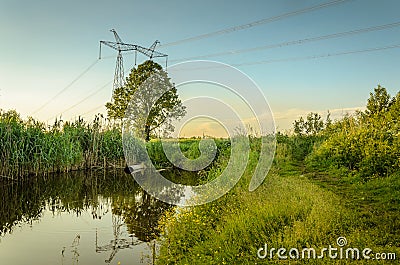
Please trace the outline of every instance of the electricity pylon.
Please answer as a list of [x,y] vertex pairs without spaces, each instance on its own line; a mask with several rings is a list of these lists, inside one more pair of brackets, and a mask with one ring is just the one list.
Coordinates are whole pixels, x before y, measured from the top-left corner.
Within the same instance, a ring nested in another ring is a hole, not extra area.
[[122,234],[121,230],[119,229],[123,226],[122,222],[122,218],[123,217],[112,214],[112,219],[113,233],[114,239],[110,241],[110,243],[106,245],[100,246],[98,244],[98,233],[96,229],[96,233],[95,242],[96,253],[107,252],[111,251],[109,258],[104,262],[108,263],[112,263],[111,262],[119,250],[126,249],[131,249],[135,246],[141,244],[142,242],[135,238],[128,239],[120,238]]
[[115,29],[109,30],[114,34],[115,42],[109,41],[100,41],[99,59],[101,59],[101,45],[103,44],[112,48],[118,51],[113,86],[113,91],[118,88],[123,87],[125,83],[123,61],[122,52],[131,51],[135,51],[135,64],[136,66],[137,53],[138,51],[151,59],[159,57],[164,57],[166,60],[166,68],[167,66],[167,59],[168,55],[155,51],[156,46],[161,42],[157,40],[148,48],[133,44],[124,43],[117,33]]

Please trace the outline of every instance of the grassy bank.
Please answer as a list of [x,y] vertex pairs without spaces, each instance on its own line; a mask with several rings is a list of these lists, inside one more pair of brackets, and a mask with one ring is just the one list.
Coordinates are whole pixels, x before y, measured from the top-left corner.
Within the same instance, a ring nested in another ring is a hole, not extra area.
[[[378,86],[370,96],[366,111],[348,115],[337,121],[331,121],[329,115],[324,123],[318,114],[312,114],[295,122],[293,135],[277,134],[278,145],[273,166],[262,186],[253,192],[248,192],[248,184],[257,161],[257,142],[254,138],[248,166],[244,175],[236,186],[226,195],[214,202],[200,206],[170,211],[160,223],[163,233],[160,239],[161,247],[158,264],[267,264],[271,263],[318,264],[354,264],[354,259],[331,259],[326,252],[323,259],[308,259],[306,250],[306,258],[283,260],[278,258],[276,253],[279,248],[289,249],[294,248],[301,251],[305,248],[314,248],[319,256],[322,248],[338,247],[336,240],[340,237],[347,238],[347,245],[342,249],[355,248],[361,251],[366,248],[372,249],[371,260],[359,259],[357,264],[375,264],[396,263],[400,257],[400,174],[400,148],[399,141],[400,129],[398,119],[400,112],[400,94],[391,98],[384,88]],[[268,250],[266,259],[257,258],[257,251],[266,245],[270,248],[276,248],[272,259]],[[384,253],[388,259],[394,252],[397,260],[377,260],[377,253]]]
[[[277,158],[271,172],[263,185],[253,192],[248,192],[247,187],[253,168],[249,167],[237,186],[225,196],[218,200],[206,205],[182,209],[177,213],[174,209],[166,215],[161,224],[163,230],[162,243],[158,264],[249,264],[282,263],[275,254],[273,259],[261,259],[257,257],[257,251],[266,244],[271,248],[301,249],[306,248],[315,248],[318,256],[321,249],[330,245],[337,248],[336,241],[339,236],[346,237],[349,247],[356,247],[361,250],[368,247],[377,252],[400,253],[400,242],[396,234],[398,223],[386,223],[386,218],[381,220],[374,213],[379,209],[386,213],[391,212],[392,216],[398,216],[397,206],[381,208],[382,204],[366,204],[370,208],[365,208],[348,195],[356,191],[348,189],[340,194],[319,185],[328,181],[311,179],[309,174],[301,175],[302,167],[286,158],[287,146],[278,143]],[[327,257],[323,260],[291,260],[297,263],[334,264],[349,264],[354,260],[334,260]],[[386,192],[398,189],[399,185],[385,186]],[[370,192],[369,200],[377,199],[381,195]],[[367,186],[358,189],[369,190]],[[368,261],[358,261],[362,264]]]

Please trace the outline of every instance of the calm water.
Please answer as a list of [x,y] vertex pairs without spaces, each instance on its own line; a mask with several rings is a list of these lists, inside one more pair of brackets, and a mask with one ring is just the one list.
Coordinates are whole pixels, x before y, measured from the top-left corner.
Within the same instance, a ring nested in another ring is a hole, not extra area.
[[34,178],[26,182],[0,183],[0,264],[15,265],[26,265],[81,264],[85,265],[98,264],[152,264],[157,247],[154,238],[158,234],[157,223],[163,212],[172,206],[155,199],[147,194],[137,185],[132,176],[116,171],[107,173],[99,172],[84,172],[41,178]]

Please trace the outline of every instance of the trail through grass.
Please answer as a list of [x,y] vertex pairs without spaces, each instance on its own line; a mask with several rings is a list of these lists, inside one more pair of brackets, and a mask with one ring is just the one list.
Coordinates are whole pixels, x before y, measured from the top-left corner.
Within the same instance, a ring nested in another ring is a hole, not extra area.
[[[337,237],[347,237],[347,247],[357,248],[361,251],[365,248],[370,248],[375,252],[395,253],[400,254],[399,238],[393,232],[398,230],[397,208],[383,208],[382,212],[376,211],[383,205],[366,203],[369,207],[365,208],[362,204],[355,203],[355,198],[345,194],[363,190],[372,199],[379,194],[368,193],[369,185],[382,185],[382,192],[388,192],[386,183],[372,183],[352,188],[342,188],[342,192],[334,192],[335,187],[327,188],[337,182],[332,177],[330,185],[326,180],[318,180],[310,174],[301,175],[302,167],[292,161],[282,159],[279,153],[283,151],[282,146],[278,146],[278,159],[263,185],[253,192],[249,193],[247,187],[253,168],[247,168],[245,175],[234,189],[224,197],[209,204],[176,210],[169,212],[161,222],[163,234],[158,264],[268,264],[272,263],[297,264],[350,264],[356,261],[351,259],[332,259],[326,254],[324,259],[301,259],[279,260],[276,254],[271,258],[261,259],[257,257],[257,250],[267,244],[269,249],[283,247],[287,249],[296,248],[300,251],[304,248],[314,248],[319,256],[322,248],[337,247]],[[358,260],[356,264],[382,264],[384,261]],[[393,218],[380,220],[383,211]],[[386,202],[392,202],[394,196],[387,196]],[[390,186],[390,190],[399,188],[398,184]],[[384,223],[390,219],[390,223]]]

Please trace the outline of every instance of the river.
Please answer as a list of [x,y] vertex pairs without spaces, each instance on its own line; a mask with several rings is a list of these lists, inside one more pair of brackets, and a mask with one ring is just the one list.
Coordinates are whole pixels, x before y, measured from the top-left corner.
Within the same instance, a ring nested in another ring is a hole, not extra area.
[[[135,264],[153,264],[158,247],[155,239],[158,234],[158,221],[164,212],[172,206],[159,201],[149,195],[139,187],[131,175],[125,174],[120,170],[100,171],[80,172],[42,177],[34,177],[24,181],[0,183],[0,264],[15,265],[28,265],[81,264],[85,265],[110,264],[122,265]],[[185,178],[193,178],[194,175],[185,175]]]

